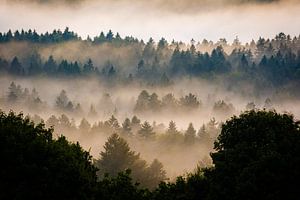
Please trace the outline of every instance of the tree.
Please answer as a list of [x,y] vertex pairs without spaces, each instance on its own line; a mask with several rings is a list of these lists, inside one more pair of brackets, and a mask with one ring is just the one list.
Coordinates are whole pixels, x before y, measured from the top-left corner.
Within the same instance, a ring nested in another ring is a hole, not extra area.
[[163,168],[163,164],[159,161],[156,159],[154,159],[150,166],[147,169],[149,179],[147,183],[148,187],[149,185],[151,190],[152,189],[158,185],[159,185],[159,183],[167,179],[166,176],[166,172]]
[[59,95],[56,99],[56,107],[60,109],[65,109],[67,106],[69,102],[69,99],[65,90],[62,90]]
[[150,95],[148,105],[151,110],[155,112],[155,111],[159,111],[159,110],[161,106],[161,102],[158,98],[158,95],[156,93],[152,93],[152,95]]
[[46,62],[45,61],[44,68],[44,72],[46,72],[46,74],[50,75],[54,75],[57,70],[57,64],[54,59],[52,55],[51,54]]
[[185,141],[188,143],[193,143],[195,141],[196,135],[196,130],[194,128],[192,123],[190,123],[187,130],[186,129],[185,136]]
[[131,169],[133,181],[140,183],[144,187],[155,187],[158,182],[165,180],[164,172],[162,164],[158,160],[154,161],[148,168],[146,161],[140,158],[140,155],[135,152],[131,150],[126,140],[122,138],[116,134],[112,134],[108,139],[104,146],[104,151],[100,152],[100,159],[95,161],[95,164],[99,169],[98,173],[99,177],[116,177],[120,172],[124,172]]
[[14,75],[22,75],[24,74],[24,70],[22,66],[17,57],[14,57],[11,63],[9,70],[10,73]]
[[143,90],[139,95],[137,100],[136,103],[134,110],[134,111],[138,112],[142,112],[148,110],[149,108],[149,101],[150,97],[149,93],[145,90]]
[[191,93],[188,93],[190,94],[185,96],[181,98],[180,99],[180,105],[184,107],[184,108],[193,109],[197,109],[200,105],[200,103],[195,95]]
[[166,95],[162,98],[162,106],[163,108],[175,110],[178,106],[178,101],[177,101],[172,93],[170,93]]
[[29,75],[36,75],[41,73],[42,71],[42,62],[39,54],[38,53],[34,53],[34,54],[30,56],[29,61],[29,67],[28,71]]
[[206,129],[205,125],[203,124],[199,130],[197,134],[200,140],[201,141],[206,144],[208,144],[212,141],[211,140],[209,133]]
[[107,124],[113,131],[115,133],[119,130],[120,126],[118,121],[114,116],[113,114],[110,119],[107,121],[106,122]]
[[86,74],[90,74],[94,72],[95,70],[95,68],[91,59],[88,59],[87,63],[85,65],[84,63],[83,69],[83,73]]
[[155,132],[153,132],[153,128],[152,127],[148,121],[146,121],[141,125],[141,129],[138,132],[141,137],[146,138],[150,138],[154,136],[155,134]]
[[99,177],[103,177],[106,173],[113,177],[117,175],[120,172],[124,171],[128,169],[132,169],[133,165],[139,160],[139,154],[137,154],[133,151],[131,151],[127,141],[120,137],[116,134],[112,134],[108,139],[104,146],[104,151],[100,152],[100,159],[96,161],[95,165],[99,168],[99,169],[98,173]]
[[83,132],[88,133],[89,132],[91,128],[91,124],[84,118],[83,118],[80,123],[79,128],[80,131]]
[[12,112],[6,114],[0,111],[0,150],[1,162],[0,171],[1,175],[0,184],[1,190],[6,191],[0,193],[0,199],[79,199],[91,199],[94,197],[97,184],[96,169],[92,164],[91,157],[88,152],[84,151],[78,143],[74,144],[67,141],[65,137],[61,136],[56,139],[52,138],[53,129],[45,129],[43,124],[36,125],[27,118],[24,118],[22,114],[16,114]]
[[17,101],[21,96],[22,98],[22,90],[20,85],[17,86],[14,82],[12,82],[9,87],[8,90],[9,90],[8,93],[8,97],[7,95],[8,101],[13,103]]
[[129,118],[126,118],[122,124],[122,132],[126,135],[131,135],[132,133],[131,123]]
[[300,129],[299,122],[294,120],[293,116],[286,114],[279,114],[274,111],[256,111],[252,110],[241,114],[239,117],[234,116],[223,125],[221,133],[215,143],[214,148],[216,152],[211,154],[213,162],[215,166],[211,171],[207,173],[208,177],[211,181],[211,190],[210,199],[253,199],[257,198],[262,199],[297,199],[300,193],[296,183],[300,180],[299,168],[300,162]]
[[167,130],[167,134],[178,134],[179,132],[176,127],[176,123],[174,121],[170,121],[169,126]]

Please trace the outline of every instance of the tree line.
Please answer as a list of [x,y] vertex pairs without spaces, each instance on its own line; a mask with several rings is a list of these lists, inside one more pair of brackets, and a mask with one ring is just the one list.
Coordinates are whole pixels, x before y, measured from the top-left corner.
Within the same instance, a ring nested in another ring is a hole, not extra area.
[[[106,34],[102,33],[93,39],[82,40],[67,28],[63,31],[54,30],[52,34],[38,34],[34,31],[24,31],[12,33],[11,32],[0,34],[0,41],[20,41],[24,40],[30,42],[43,39],[32,39],[35,38],[50,37],[49,42],[52,43],[57,40],[61,41],[78,40],[81,42],[86,42],[92,45],[107,43],[116,49],[123,45],[123,42],[132,47],[129,51],[135,51],[133,58],[129,58],[137,64],[128,70],[123,70],[129,66],[123,66],[115,60],[112,62],[107,58],[105,63],[96,63],[91,59],[86,57],[86,60],[68,61],[62,54],[59,59],[49,55],[48,59],[42,59],[38,51],[33,52],[29,55],[25,54],[21,58],[16,56],[12,58],[0,58],[0,69],[1,73],[7,73],[20,76],[34,76],[41,75],[53,77],[60,76],[67,77],[92,75],[104,78],[107,82],[122,83],[142,82],[151,85],[158,85],[167,86],[174,83],[178,77],[199,77],[211,80],[219,76],[227,78],[232,85],[238,81],[248,81],[254,84],[259,88],[264,88],[270,86],[278,87],[292,83],[298,82],[300,72],[300,41],[299,37],[293,37],[280,33],[272,39],[259,38],[257,41],[252,40],[250,43],[242,44],[237,37],[231,45],[224,38],[215,43],[205,40],[197,43],[193,40],[188,44],[173,41],[170,43],[163,38],[156,43],[151,37],[147,43],[135,39],[126,37],[122,39],[119,34],[114,35],[111,30]],[[42,43],[36,46],[43,47]]]
[[[176,98],[173,93],[168,93],[160,98],[155,91],[151,94],[148,90],[142,90],[139,94],[134,104],[133,113],[142,115],[149,113],[153,113],[184,112],[184,113],[191,112],[196,112],[203,108],[203,104],[196,94],[191,93],[184,95],[179,98]],[[99,109],[106,113],[117,114],[118,109],[118,105],[115,105],[109,93],[103,93],[102,98],[98,101],[102,106],[91,104],[88,111],[84,112],[83,105],[79,102],[77,102],[69,98],[67,91],[63,89],[56,97],[53,108],[55,110],[63,111],[63,112],[79,116],[82,116],[82,114],[87,113],[87,117],[94,118],[99,115]],[[30,90],[29,88],[24,88],[20,85],[12,81],[5,97],[7,104],[14,105],[19,105],[23,104],[29,108],[37,110],[45,109],[49,103],[43,100],[40,96],[38,91],[34,88]],[[223,100],[219,100],[213,103],[212,109],[216,114],[229,115],[233,114],[235,110],[234,105]],[[271,109],[271,100],[267,98],[264,107],[264,108]],[[254,109],[256,105],[252,101],[252,104],[247,105],[245,109]]]

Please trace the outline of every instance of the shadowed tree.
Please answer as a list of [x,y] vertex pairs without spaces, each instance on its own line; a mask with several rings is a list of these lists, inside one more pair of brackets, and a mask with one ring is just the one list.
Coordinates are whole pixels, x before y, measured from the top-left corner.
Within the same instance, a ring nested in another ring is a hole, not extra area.
[[215,147],[216,152],[211,154],[215,167],[207,174],[211,182],[211,190],[210,199],[222,199],[226,200],[245,199],[257,199],[255,198],[270,200],[288,199],[290,200],[299,198],[300,193],[297,184],[300,178],[299,170],[300,160],[300,129],[299,122],[294,120],[293,116],[285,114],[278,114],[274,111],[256,111],[252,110],[244,113],[238,117],[234,116],[223,125],[221,133],[215,143]]
[[122,133],[126,135],[131,135],[132,133],[131,123],[129,118],[126,118],[122,124]]
[[154,136],[155,134],[155,132],[153,132],[153,128],[148,121],[146,121],[141,125],[141,129],[138,132],[139,135],[144,138],[150,138]]
[[169,134],[178,134],[179,132],[176,127],[176,123],[174,121],[170,121],[169,126],[166,133]]
[[67,141],[65,137],[61,136],[56,139],[52,139],[52,129],[45,129],[43,124],[36,125],[27,118],[23,118],[22,114],[17,115],[11,112],[7,115],[0,111],[0,154],[2,161],[0,168],[0,172],[1,176],[0,183],[1,190],[6,192],[0,192],[0,199],[43,199],[47,200],[56,199],[86,199],[84,200],[92,199],[97,185],[96,180],[96,168],[92,165],[91,158],[88,152],[84,151],[78,143],[74,144]]
[[187,130],[186,129],[185,136],[185,142],[190,143],[194,143],[196,136],[196,130],[194,128],[192,123],[190,123]]
[[23,75],[24,73],[24,69],[19,61],[17,57],[14,57],[11,63],[9,70],[10,73],[14,75]]

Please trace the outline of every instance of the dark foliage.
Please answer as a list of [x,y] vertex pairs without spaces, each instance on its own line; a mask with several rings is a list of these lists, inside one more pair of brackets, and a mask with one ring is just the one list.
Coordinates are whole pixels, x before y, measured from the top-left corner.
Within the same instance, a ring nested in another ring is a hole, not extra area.
[[0,182],[1,191],[0,195],[0,199],[92,199],[96,188],[96,168],[92,165],[89,153],[83,150],[78,143],[74,144],[69,142],[63,136],[56,139],[52,139],[52,129],[45,129],[43,124],[34,125],[28,118],[23,118],[22,114],[17,115],[11,111],[8,115],[2,112],[0,114],[0,155],[2,159],[0,170],[1,177]]
[[273,199],[297,199],[299,196],[298,184],[300,176],[299,170],[300,158],[300,137],[299,122],[295,122],[293,116],[285,114],[278,114],[274,111],[250,111],[240,115],[239,117],[234,117],[223,125],[221,133],[215,143],[215,150],[218,152],[212,153],[212,157],[215,168],[207,173],[211,183],[211,188],[210,199]]

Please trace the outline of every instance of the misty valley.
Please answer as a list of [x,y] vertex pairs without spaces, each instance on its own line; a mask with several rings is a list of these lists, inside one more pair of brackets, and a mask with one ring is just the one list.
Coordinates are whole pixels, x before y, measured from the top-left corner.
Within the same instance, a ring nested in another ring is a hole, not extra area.
[[[300,36],[279,32],[271,38],[262,37],[242,42],[237,35],[231,43],[224,38],[214,41],[208,39],[184,41],[150,38],[146,40],[133,36],[124,36],[111,30],[101,32],[97,35],[84,37],[67,27],[43,32],[28,28],[2,30],[0,21],[0,96],[0,155],[2,159],[0,169],[0,199],[36,199],[137,200],[236,200],[244,199],[293,200],[299,199],[300,160]],[[226,7],[224,2],[190,1],[188,6],[180,1],[163,12],[185,13],[192,10],[191,5],[200,6],[229,9],[243,5],[252,6],[285,5],[280,1],[230,1]],[[35,9],[56,5],[54,1],[28,1]],[[66,1],[59,6],[73,5],[75,10],[91,1]],[[150,10],[165,5],[159,0],[148,4]],[[16,0],[11,5],[23,4]],[[109,6],[109,0],[100,2]]]

